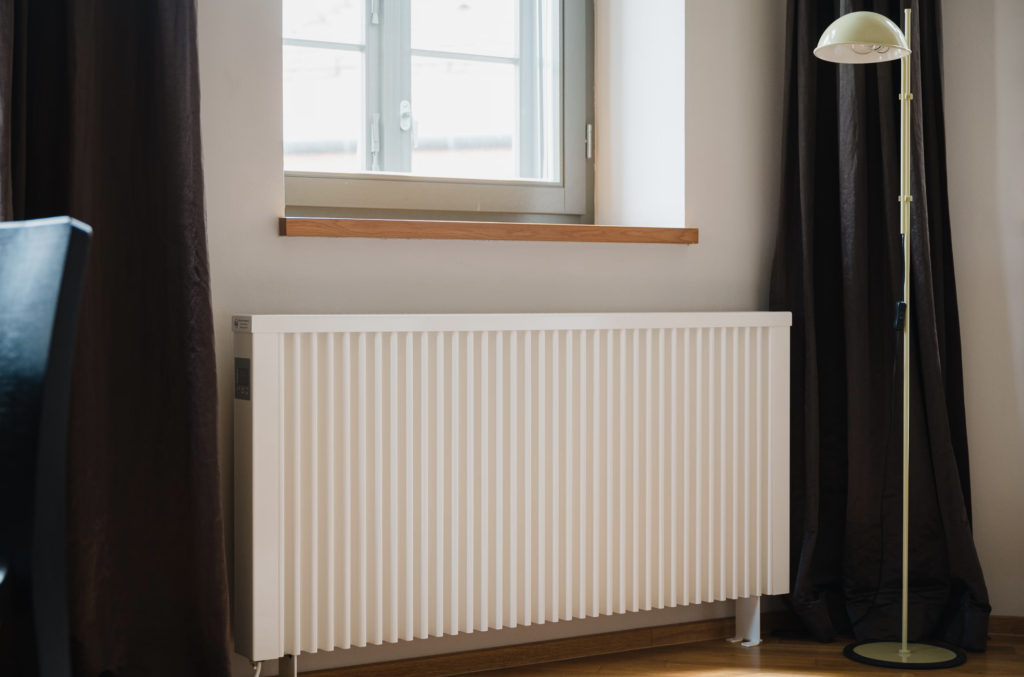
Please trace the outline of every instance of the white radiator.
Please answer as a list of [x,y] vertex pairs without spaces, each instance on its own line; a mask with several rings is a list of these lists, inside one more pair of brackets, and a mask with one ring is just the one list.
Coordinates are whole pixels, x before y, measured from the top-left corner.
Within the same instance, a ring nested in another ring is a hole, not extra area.
[[655,313],[627,314],[298,316],[235,316],[235,649],[254,660],[386,642],[788,592],[789,502],[789,313]]

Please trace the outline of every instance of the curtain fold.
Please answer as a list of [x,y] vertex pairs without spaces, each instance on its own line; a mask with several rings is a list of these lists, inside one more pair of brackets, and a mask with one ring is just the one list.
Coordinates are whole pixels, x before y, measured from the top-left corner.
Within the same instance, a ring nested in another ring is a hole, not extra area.
[[838,65],[817,60],[812,53],[822,32],[840,15],[859,10],[877,11],[903,26],[903,8],[912,7],[912,170],[910,326],[911,330],[910,639],[933,637],[973,650],[985,649],[990,605],[971,530],[970,485],[958,316],[948,206],[942,90],[941,6],[938,1],[918,0],[789,0],[784,127],[783,197],[770,289],[770,309],[793,311],[791,418],[791,603],[812,635],[823,642],[851,630],[860,639],[899,639],[901,615],[902,471],[902,365],[893,320],[903,275],[899,220],[899,61],[870,66]]
[[69,214],[93,226],[94,236],[79,325],[70,424],[68,562],[73,651],[78,675],[229,675],[230,667],[227,572],[219,483],[216,426],[217,401],[201,153],[195,0],[9,0],[0,7],[0,207],[6,220]]

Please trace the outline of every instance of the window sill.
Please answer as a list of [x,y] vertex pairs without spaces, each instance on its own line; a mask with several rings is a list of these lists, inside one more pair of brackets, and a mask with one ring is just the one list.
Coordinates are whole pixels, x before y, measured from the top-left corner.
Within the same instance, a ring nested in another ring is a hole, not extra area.
[[579,224],[555,224],[488,222],[329,218],[284,217],[280,219],[279,235],[290,237],[336,237],[413,239],[574,242],[667,244],[697,244],[699,232],[697,228],[632,227]]

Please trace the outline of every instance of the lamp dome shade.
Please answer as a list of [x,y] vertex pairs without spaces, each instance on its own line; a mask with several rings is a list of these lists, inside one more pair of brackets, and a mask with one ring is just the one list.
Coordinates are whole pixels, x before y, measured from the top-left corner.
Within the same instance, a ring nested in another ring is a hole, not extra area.
[[819,58],[830,62],[856,64],[884,62],[908,56],[911,52],[904,34],[895,23],[881,14],[865,11],[856,11],[842,16],[832,23],[821,37],[813,54]]

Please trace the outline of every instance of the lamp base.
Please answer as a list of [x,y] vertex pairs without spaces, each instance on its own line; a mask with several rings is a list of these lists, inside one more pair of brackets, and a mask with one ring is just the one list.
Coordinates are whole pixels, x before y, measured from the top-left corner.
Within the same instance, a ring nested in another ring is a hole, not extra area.
[[963,664],[966,660],[966,656],[962,651],[937,645],[924,643],[908,643],[908,655],[901,655],[902,644],[898,642],[882,641],[866,641],[847,645],[844,649],[844,655],[851,660],[872,666],[889,668],[922,670],[952,668]]

